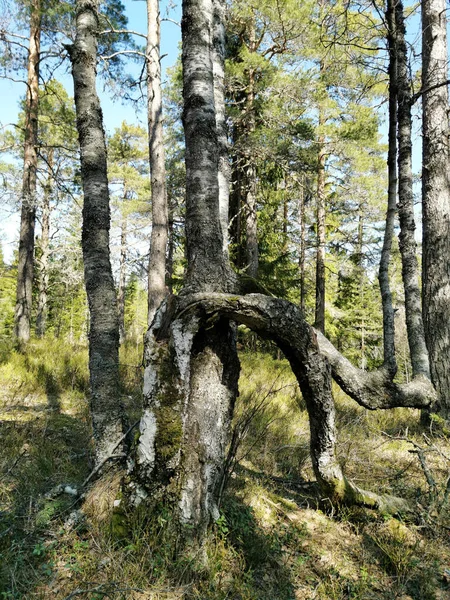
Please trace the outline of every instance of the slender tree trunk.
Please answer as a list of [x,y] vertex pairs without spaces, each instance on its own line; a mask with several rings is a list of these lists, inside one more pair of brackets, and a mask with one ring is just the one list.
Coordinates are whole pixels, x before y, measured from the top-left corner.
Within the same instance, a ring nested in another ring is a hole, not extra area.
[[38,308],[36,320],[36,333],[38,337],[43,337],[46,331],[48,309],[47,302],[49,279],[50,234],[50,218],[51,208],[50,204],[52,184],[53,151],[51,148],[47,159],[49,171],[43,194],[40,250],[41,254],[39,261],[39,278],[38,301]]
[[298,205],[298,217],[300,233],[299,254],[300,284],[300,307],[303,312],[305,311],[305,300],[306,296],[305,275],[306,240],[305,205],[305,178],[303,177],[300,187]]
[[149,146],[150,171],[151,175],[152,225],[148,277],[148,324],[150,325],[157,309],[167,293],[166,282],[166,256],[168,232],[168,214],[166,184],[165,157],[163,134],[161,81],[160,48],[160,23],[159,0],[147,0],[147,19],[148,23],[147,36],[147,91]]
[[[246,257],[247,267],[246,274],[254,279],[258,278],[259,264],[258,231],[257,222],[257,213],[256,196],[257,192],[256,181],[256,170],[254,158],[251,148],[245,155],[246,164],[244,166],[245,197],[246,219]],[[255,74],[254,69],[250,67],[248,73],[248,82],[246,92],[246,100],[245,104],[246,118],[246,135],[250,136],[254,134],[255,128]],[[249,53],[256,53],[256,35],[254,19],[252,16],[249,26]]]
[[[125,298],[126,276],[127,245],[127,216],[125,215],[122,219],[121,225],[120,248],[119,279],[117,299],[118,307],[119,329],[119,343],[122,344],[125,340],[126,335],[125,328]],[[126,192],[124,195],[124,203],[126,200]]]
[[219,190],[219,210],[225,260],[228,260],[228,243],[229,237],[228,232],[229,204],[231,169],[229,159],[228,134],[226,121],[225,106],[225,99],[224,68],[223,57],[225,54],[225,3],[216,1],[214,4],[213,27],[213,50],[212,54],[214,85],[214,96],[219,154],[218,180]]
[[168,205],[169,209],[168,220],[168,247],[166,269],[167,284],[169,293],[172,294],[173,292],[174,263],[175,242],[174,217],[174,200],[169,198]]
[[32,290],[34,263],[34,239],[36,212],[37,156],[38,130],[39,78],[41,23],[42,16],[40,0],[33,0],[30,4],[30,32],[29,41],[27,87],[25,106],[25,129],[24,156],[20,229],[15,317],[15,335],[19,343],[25,343],[29,341],[31,328]]
[[384,365],[394,377],[397,371],[397,366],[395,354],[395,333],[394,312],[390,287],[389,270],[394,232],[397,200],[397,57],[395,7],[395,0],[388,0],[386,14],[388,50],[389,54],[389,118],[388,141],[388,202],[384,237],[378,276],[382,301],[383,323]]
[[423,305],[426,340],[430,356],[431,376],[438,393],[438,407],[443,416],[450,417],[450,370],[448,364],[450,341],[450,188],[449,173],[449,125],[448,116],[449,106],[447,85],[442,85],[448,78],[447,29],[446,4],[444,0],[422,0],[422,44],[423,66],[422,70],[423,104],[423,158],[422,181],[423,217]]
[[[318,143],[319,147],[318,157],[317,186],[317,210],[316,214],[317,220],[316,278],[315,323],[315,328],[325,334],[325,260],[326,238],[326,214],[325,191],[325,174],[326,156],[324,144],[325,140],[323,135],[319,135],[319,139]],[[324,123],[323,114],[320,110],[319,121],[319,129]]]
[[398,202],[398,211],[400,223],[399,245],[402,259],[402,276],[405,293],[405,305],[408,339],[413,372],[413,376],[422,375],[430,379],[429,365],[422,318],[421,300],[418,265],[416,252],[413,194],[411,124],[411,84],[408,73],[407,49],[405,39],[405,28],[402,2],[398,0],[395,6],[397,45],[397,56],[398,66],[397,71],[398,93],[398,175],[399,179]]
[[[218,517],[217,503],[232,410],[237,392],[239,365],[237,360],[235,330],[225,318],[207,326],[201,315],[176,313],[180,300],[170,297],[157,312],[146,337],[144,388],[145,404],[133,477],[132,501],[137,502],[149,494],[153,502],[162,495],[175,501],[176,520],[182,527],[182,537],[201,544],[208,522]],[[184,106],[183,119],[186,143],[186,241],[188,262],[185,287],[180,298],[187,297],[194,292],[233,289],[235,284],[224,250],[219,206],[219,148],[214,94],[212,34],[214,6],[212,0],[184,0],[183,5],[182,34],[183,40],[183,86]]]
[[109,239],[110,215],[105,138],[100,105],[96,90],[96,68],[98,16],[98,5],[96,0],[76,0],[76,38],[73,46],[68,46],[72,64],[78,132],[81,154],[81,172],[84,195],[82,241],[86,292],[88,298],[90,317],[89,344],[89,361],[91,396],[91,410],[95,447],[95,460],[98,465],[111,453],[111,448],[117,445],[114,453],[120,453],[122,446],[117,444],[122,435],[122,412],[119,394],[119,371],[118,366],[119,328],[116,295],[110,260]]

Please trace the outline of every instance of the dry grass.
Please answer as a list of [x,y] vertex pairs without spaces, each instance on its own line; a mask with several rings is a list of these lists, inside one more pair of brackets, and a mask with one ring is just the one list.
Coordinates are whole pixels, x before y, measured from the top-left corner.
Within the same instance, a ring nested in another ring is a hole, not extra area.
[[[449,470],[450,442],[442,424],[434,422],[430,432],[419,429],[417,412],[405,410],[368,413],[337,392],[339,437],[338,454],[347,476],[365,488],[405,496],[418,506],[416,521],[406,523],[368,510],[333,506],[316,491],[307,450],[309,421],[296,385],[286,363],[264,356],[242,356],[243,372],[235,423],[248,421],[236,450],[238,460],[222,505],[222,515],[207,541],[208,566],[192,557],[175,557],[169,514],[162,507],[156,516],[139,511],[130,517],[126,536],[116,537],[110,525],[111,489],[117,487],[117,475],[108,483],[105,478],[91,490],[84,505],[87,516],[77,522],[73,497],[63,495],[52,498],[47,493],[60,483],[79,484],[89,471],[89,431],[85,350],[51,349],[39,341],[28,358],[10,353],[0,366],[0,427],[2,443],[0,450],[0,599],[167,600],[394,600],[443,600],[450,597],[449,509],[442,502]],[[123,368],[125,377],[123,394],[131,412],[139,411],[140,372],[137,358],[129,348]],[[436,483],[432,494],[430,488],[412,442],[424,448],[427,466]],[[63,357],[65,368],[55,364]]]

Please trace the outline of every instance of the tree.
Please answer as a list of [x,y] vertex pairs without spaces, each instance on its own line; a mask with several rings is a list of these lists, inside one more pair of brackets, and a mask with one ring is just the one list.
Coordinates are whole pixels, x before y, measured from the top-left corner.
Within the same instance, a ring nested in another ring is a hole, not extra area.
[[141,127],[133,126],[123,122],[120,128],[116,128],[115,133],[108,139],[108,159],[109,163],[108,172],[114,211],[117,215],[115,219],[118,223],[120,240],[119,245],[120,249],[118,285],[118,305],[120,338],[121,344],[125,339],[125,294],[127,271],[127,264],[130,254],[130,247],[133,241],[132,237],[136,228],[136,217],[143,211],[147,217],[149,188],[147,177],[148,173],[148,163],[145,159],[146,153],[144,149],[147,144],[147,134]]
[[42,8],[40,0],[32,0],[29,5],[30,15],[30,26],[28,58],[27,90],[26,95],[24,157],[21,216],[17,278],[17,287],[15,317],[15,335],[19,343],[27,343],[30,337],[31,326],[32,289],[34,266],[34,236],[36,213],[37,153],[38,135],[39,77]]
[[76,4],[76,37],[73,45],[67,47],[71,60],[74,83],[77,124],[81,154],[81,173],[84,197],[82,241],[85,281],[90,313],[89,350],[89,361],[91,396],[91,412],[95,444],[95,461],[98,465],[111,454],[110,447],[118,448],[122,437],[122,411],[119,396],[119,363],[118,359],[119,331],[116,294],[111,266],[109,245],[110,213],[105,136],[103,129],[101,108],[96,91],[97,34],[99,22],[97,0],[78,0]]
[[450,414],[450,370],[447,363],[448,358],[450,321],[448,312],[450,287],[450,184],[448,176],[449,149],[448,142],[449,126],[448,115],[449,105],[448,100],[447,73],[448,65],[446,4],[441,0],[422,0],[422,51],[423,55],[422,78],[423,134],[422,184],[423,220],[423,307],[426,341],[430,357],[431,376],[439,397],[438,406],[441,413],[447,418]]
[[[177,521],[182,527],[183,536],[201,541],[211,518],[218,518],[217,503],[230,418],[237,391],[238,367],[235,334],[227,319],[221,319],[208,327],[200,316],[189,313],[176,315],[180,300],[173,298],[160,308],[146,337],[145,405],[135,464],[133,502],[150,494],[153,502],[170,490]],[[196,292],[226,291],[233,288],[234,279],[224,253],[220,220],[218,171],[219,161],[218,137],[214,98],[212,33],[214,5],[210,0],[186,0],[183,5],[182,35],[183,39],[183,85],[184,107],[183,117],[186,145],[186,229],[188,265],[183,295]]]
[[148,24],[147,33],[146,63],[147,75],[147,105],[152,206],[152,225],[148,271],[148,321],[150,325],[157,309],[167,293],[166,280],[166,257],[168,233],[168,213],[166,183],[165,156],[163,132],[160,50],[160,21],[159,0],[147,0],[147,20]]

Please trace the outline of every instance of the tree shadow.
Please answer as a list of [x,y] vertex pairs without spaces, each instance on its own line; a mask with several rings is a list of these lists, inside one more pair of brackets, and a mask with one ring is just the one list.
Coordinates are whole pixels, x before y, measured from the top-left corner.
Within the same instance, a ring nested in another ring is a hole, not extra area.
[[32,588],[51,576],[52,567],[47,560],[45,546],[51,523],[65,515],[74,501],[73,496],[64,495],[53,498],[47,494],[59,484],[79,485],[88,473],[89,430],[82,415],[69,415],[60,411],[59,394],[49,381],[47,397],[48,407],[39,406],[22,411],[20,406],[10,407],[0,413],[0,438],[2,442],[0,449],[0,565],[0,590],[7,598],[26,597]]

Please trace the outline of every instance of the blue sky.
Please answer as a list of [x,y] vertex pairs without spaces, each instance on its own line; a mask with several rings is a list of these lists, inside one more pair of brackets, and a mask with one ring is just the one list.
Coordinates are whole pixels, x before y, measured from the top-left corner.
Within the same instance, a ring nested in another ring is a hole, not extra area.
[[[181,22],[181,9],[180,4],[175,5],[169,0],[162,0],[161,14],[163,18],[168,18],[172,20],[163,20],[161,28],[161,55],[165,55],[162,61],[163,79],[167,68],[171,66],[176,62],[181,35],[180,26],[171,21]],[[103,89],[103,82],[99,80],[97,86],[103,111],[105,129],[109,134],[125,120],[130,123],[139,123],[145,127],[146,115],[144,110],[137,114],[133,106],[117,101],[113,101],[109,92]],[[0,79],[0,96],[2,100],[2,108],[0,125],[4,127],[17,121],[20,100],[25,96],[25,83]],[[4,254],[7,260],[11,259],[13,250],[17,244],[18,232],[18,213],[13,211],[9,206],[0,206],[0,239],[3,243]],[[123,0],[129,22],[128,27],[132,30],[146,35],[146,0]],[[69,94],[73,97],[73,84],[68,63],[55,74],[66,88]],[[133,73],[141,70],[130,61],[130,68]],[[17,79],[25,78],[25,74],[18,74]],[[138,43],[142,43],[146,40],[138,38]]]

